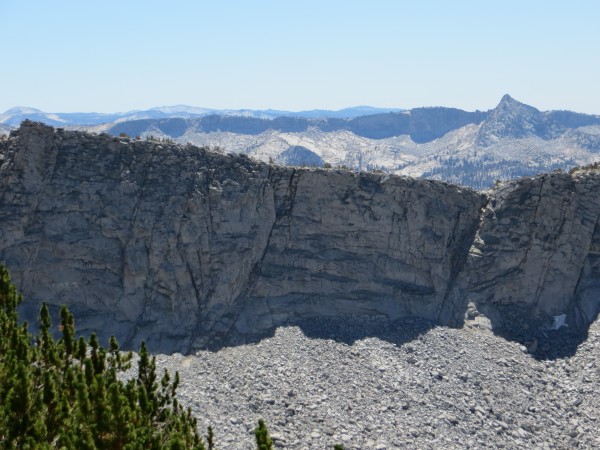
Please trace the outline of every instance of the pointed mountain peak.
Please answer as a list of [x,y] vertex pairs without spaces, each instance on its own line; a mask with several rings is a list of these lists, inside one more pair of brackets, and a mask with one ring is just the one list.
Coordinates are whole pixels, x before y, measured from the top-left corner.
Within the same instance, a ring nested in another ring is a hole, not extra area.
[[524,106],[530,108],[534,108],[527,105],[517,100],[516,100],[508,94],[505,94],[502,98],[496,109],[499,109],[509,107],[513,107]]
[[490,111],[492,116],[503,116],[507,114],[512,116],[516,115],[520,116],[527,115],[525,116],[537,115],[541,114],[539,110],[532,106],[526,104],[514,99],[510,95],[506,94],[502,98],[500,102],[494,109]]
[[498,141],[503,138],[512,138],[517,139],[529,136],[535,136],[547,138],[551,132],[543,114],[535,108],[513,99],[510,95],[506,94],[502,98],[498,106],[489,112],[488,116],[481,126],[477,140],[478,145],[484,146],[488,146]]

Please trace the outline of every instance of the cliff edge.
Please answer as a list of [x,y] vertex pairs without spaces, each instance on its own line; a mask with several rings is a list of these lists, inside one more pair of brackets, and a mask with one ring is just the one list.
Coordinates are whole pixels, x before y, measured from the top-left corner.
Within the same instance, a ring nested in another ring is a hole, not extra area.
[[239,155],[220,155],[201,148],[65,131],[32,122],[25,122],[0,145],[0,262],[7,266],[26,299],[22,313],[33,322],[42,300],[58,307],[64,303],[74,312],[80,332],[96,331],[104,338],[114,333],[125,346],[137,346],[142,339],[161,351],[185,351],[214,342],[240,342],[295,320],[324,316],[396,318],[417,316],[442,324],[460,326],[469,307],[486,314],[497,329],[553,327],[553,317],[565,314],[570,329],[585,330],[600,308],[600,173],[592,171],[548,174],[509,182],[485,194],[440,182],[369,173],[283,167],[264,164]]

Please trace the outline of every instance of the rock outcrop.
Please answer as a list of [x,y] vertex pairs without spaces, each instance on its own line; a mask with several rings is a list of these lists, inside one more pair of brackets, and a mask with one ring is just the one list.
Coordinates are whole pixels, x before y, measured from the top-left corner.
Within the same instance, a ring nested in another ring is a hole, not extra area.
[[463,282],[461,294],[465,294],[501,328],[518,332],[534,325],[550,328],[554,325],[553,316],[568,314],[568,326],[584,329],[597,315],[600,304],[600,176],[598,172],[582,171],[574,175],[558,172],[509,182],[493,191],[482,216],[482,222],[470,253],[468,269],[461,274]]
[[525,323],[542,323],[563,312],[570,327],[586,327],[596,315],[600,301],[600,229],[600,176],[593,172],[547,175],[506,184],[489,195],[439,182],[369,173],[271,166],[242,156],[215,154],[204,149],[70,132],[26,121],[7,141],[0,142],[0,262],[7,266],[26,299],[22,313],[33,322],[41,301],[57,306],[65,302],[77,318],[80,332],[97,331],[103,338],[114,333],[124,345],[135,346],[143,339],[162,351],[186,350],[220,340],[239,341],[295,320],[324,316],[396,318],[416,315],[442,324],[461,325],[469,301],[501,328],[516,312]]

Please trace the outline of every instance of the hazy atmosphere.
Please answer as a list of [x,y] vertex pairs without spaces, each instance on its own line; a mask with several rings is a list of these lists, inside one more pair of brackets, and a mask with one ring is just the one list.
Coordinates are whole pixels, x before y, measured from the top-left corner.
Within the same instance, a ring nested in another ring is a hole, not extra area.
[[563,109],[599,114],[600,90],[596,85],[600,75],[598,14],[600,9],[598,2],[520,1],[487,2],[321,1],[285,2],[277,1],[169,2],[147,1],[59,2],[2,0],[0,4],[0,23],[6,40],[2,52],[0,111],[16,106],[29,106],[52,112],[98,111],[111,112],[179,104],[216,108],[335,109],[362,104],[385,107],[451,106],[469,110],[493,108],[505,92],[542,110]]

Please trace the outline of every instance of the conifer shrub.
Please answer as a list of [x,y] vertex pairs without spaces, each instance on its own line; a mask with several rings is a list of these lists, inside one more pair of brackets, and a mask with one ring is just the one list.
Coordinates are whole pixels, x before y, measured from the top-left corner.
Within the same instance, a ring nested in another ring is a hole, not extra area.
[[270,437],[268,431],[265,421],[263,419],[259,419],[258,427],[255,430],[255,434],[257,446],[257,450],[273,450],[273,445]]
[[19,324],[17,308],[22,299],[11,282],[7,270],[0,265],[0,442],[3,449],[189,449],[204,450],[205,446],[197,430],[197,422],[189,410],[184,410],[174,397],[180,380],[177,372],[173,378],[165,371],[161,378],[157,377],[155,357],[150,357],[144,343],[140,348],[137,377],[125,380],[117,375],[130,367],[132,355],[122,353],[115,338],[111,337],[108,349],[103,348],[94,333],[87,340],[82,337],[76,340],[74,317],[64,305],[60,310],[59,340],[53,337],[52,323],[47,304],[41,307],[39,333],[32,339],[27,323]]

